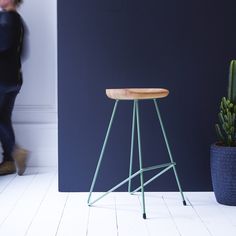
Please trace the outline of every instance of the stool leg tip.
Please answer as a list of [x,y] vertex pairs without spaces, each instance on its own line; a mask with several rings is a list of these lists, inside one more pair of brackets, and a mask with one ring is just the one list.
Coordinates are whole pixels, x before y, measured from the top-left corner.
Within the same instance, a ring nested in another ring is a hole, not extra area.
[[187,205],[185,200],[183,200],[183,205],[186,206]]
[[143,219],[146,219],[146,213],[143,213]]

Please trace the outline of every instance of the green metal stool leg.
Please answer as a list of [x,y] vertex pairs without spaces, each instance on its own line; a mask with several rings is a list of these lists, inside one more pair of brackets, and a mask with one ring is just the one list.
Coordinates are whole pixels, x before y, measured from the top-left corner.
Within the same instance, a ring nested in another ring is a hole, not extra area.
[[[131,142],[130,157],[130,161],[129,174],[129,179],[132,173],[133,157],[133,151],[134,141],[134,137],[135,121],[135,113],[136,111],[135,106],[135,102],[133,102],[133,112],[132,127]],[[131,190],[131,180],[130,178],[128,184],[128,191],[130,194]]]
[[115,102],[113,110],[110,121],[105,138],[102,149],[100,155],[98,163],[96,169],[93,179],[90,189],[90,191],[88,199],[88,205],[90,205],[90,200],[94,187],[97,177],[99,169],[100,169],[101,162],[103,158],[104,153],[106,145],[109,135],[110,131],[113,121],[116,110],[118,103],[119,100],[115,100],[117,101]]
[[140,172],[140,180],[141,184],[142,200],[143,214],[143,218],[146,219],[145,204],[144,187],[143,173],[142,160],[141,143],[140,128],[139,119],[139,115],[138,100],[135,100],[136,111],[137,127],[138,143],[139,158]]
[[[168,152],[171,162],[173,162],[173,159],[170,149],[167,138],[164,128],[164,127],[160,113],[156,100],[157,99],[153,99],[154,101],[155,106],[158,117],[161,127],[164,138],[167,148]],[[182,197],[183,203],[183,205],[186,205],[186,203],[182,190],[179,180],[175,166],[174,164],[173,168],[177,184]]]

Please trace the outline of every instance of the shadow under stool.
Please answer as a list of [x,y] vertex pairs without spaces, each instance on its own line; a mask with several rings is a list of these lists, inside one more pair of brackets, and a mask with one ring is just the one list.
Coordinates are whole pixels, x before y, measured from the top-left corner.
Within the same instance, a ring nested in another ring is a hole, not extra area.
[[[143,218],[146,219],[145,202],[145,198],[144,187],[166,172],[171,169],[174,171],[175,178],[183,201],[183,205],[186,205],[186,203],[177,173],[176,168],[176,164],[173,159],[172,154],[168,142],[161,116],[157,103],[157,99],[166,97],[169,93],[169,91],[165,89],[157,88],[126,88],[122,89],[106,89],[106,95],[110,98],[115,100],[115,103],[105,138],[100,155],[97,165],[96,169],[90,189],[88,200],[88,205],[90,206],[110,193],[114,191],[123,185],[128,183],[128,191],[132,194],[136,192],[141,190],[142,198]],[[133,102],[132,132],[131,137],[131,149],[130,156],[129,177],[124,180],[93,201],[91,201],[91,197],[103,157],[110,131],[116,111],[118,102],[122,100],[132,100]],[[169,163],[162,164],[144,168],[142,162],[141,137],[140,132],[139,109],[139,100],[152,100],[154,104],[161,128],[166,145],[170,160]],[[133,155],[134,137],[135,125],[137,128],[138,152],[139,156],[139,170],[132,174]],[[164,169],[152,177],[152,178],[145,182],[143,178],[143,173],[151,170],[160,169]],[[140,187],[136,188],[135,190],[131,191],[131,180],[138,175],[140,176]]]

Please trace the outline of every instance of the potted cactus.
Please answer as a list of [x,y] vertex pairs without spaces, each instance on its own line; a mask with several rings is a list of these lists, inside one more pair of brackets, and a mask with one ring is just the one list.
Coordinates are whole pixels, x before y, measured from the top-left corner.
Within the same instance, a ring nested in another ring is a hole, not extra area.
[[211,145],[211,172],[213,188],[215,195],[217,201],[222,204],[236,206],[236,62],[234,59],[230,64],[229,78],[228,91],[228,97],[223,97],[220,104],[219,122],[216,126],[216,131],[218,140],[215,144]]

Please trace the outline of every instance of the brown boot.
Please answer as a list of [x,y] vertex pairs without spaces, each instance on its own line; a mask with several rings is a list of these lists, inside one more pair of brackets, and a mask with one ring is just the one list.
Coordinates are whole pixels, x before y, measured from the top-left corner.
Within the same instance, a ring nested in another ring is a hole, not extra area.
[[16,172],[16,169],[14,161],[5,161],[1,163],[0,166],[0,175],[3,175],[12,174]]
[[13,158],[15,161],[17,167],[17,171],[18,175],[23,175],[25,171],[26,167],[27,157],[28,159],[28,153],[30,153],[26,150],[17,146],[14,150],[12,154]]

